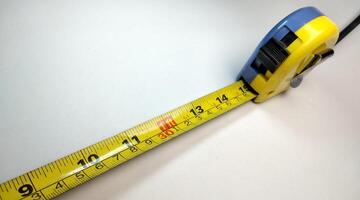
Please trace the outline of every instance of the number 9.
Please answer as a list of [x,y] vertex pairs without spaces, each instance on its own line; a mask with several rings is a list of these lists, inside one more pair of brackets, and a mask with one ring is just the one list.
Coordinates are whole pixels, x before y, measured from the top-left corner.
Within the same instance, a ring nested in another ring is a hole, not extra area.
[[22,186],[18,189],[18,192],[22,194],[21,196],[24,197],[28,196],[33,192],[33,188],[30,184],[26,184]]

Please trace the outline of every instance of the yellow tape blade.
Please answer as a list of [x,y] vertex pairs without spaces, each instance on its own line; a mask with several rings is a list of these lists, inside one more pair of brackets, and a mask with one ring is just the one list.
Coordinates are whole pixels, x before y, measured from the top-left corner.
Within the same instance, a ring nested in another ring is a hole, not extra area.
[[242,81],[238,81],[226,87],[207,95],[134,127],[128,130],[71,154],[4,183],[0,184],[0,200],[11,199],[51,199],[109,170],[114,167],[151,149],[208,121],[242,104],[255,98],[257,96],[250,91]]

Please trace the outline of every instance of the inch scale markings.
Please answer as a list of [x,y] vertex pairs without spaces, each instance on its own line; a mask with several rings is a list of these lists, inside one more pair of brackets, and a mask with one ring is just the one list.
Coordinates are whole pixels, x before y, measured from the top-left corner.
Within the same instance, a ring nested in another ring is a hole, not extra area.
[[[34,200],[45,199],[51,199],[77,186],[82,184],[119,165],[149,150],[218,116],[256,97],[246,86],[241,80],[226,87],[182,106],[116,135],[80,150],[27,173],[4,183],[0,185],[0,199],[30,199]],[[20,184],[14,184],[19,182],[23,182]]]
[[[100,142],[85,148],[9,181],[0,184],[0,200],[11,199],[29,199],[36,200],[53,198],[141,154],[210,120],[234,108],[251,100],[260,103],[287,90],[290,86],[297,87],[305,75],[318,64],[334,53],[333,47],[340,41],[360,23],[360,15],[340,33],[335,23],[317,9],[313,7],[305,7],[295,11],[280,22],[265,36],[238,76],[236,82],[230,85],[191,102]],[[52,170],[51,166],[55,169],[55,165],[59,170]]]

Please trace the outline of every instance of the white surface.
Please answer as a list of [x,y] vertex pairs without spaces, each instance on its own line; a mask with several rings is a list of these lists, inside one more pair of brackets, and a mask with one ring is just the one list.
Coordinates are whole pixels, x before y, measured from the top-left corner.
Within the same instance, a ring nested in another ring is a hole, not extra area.
[[[241,67],[265,33],[280,19],[295,9],[307,5],[315,5],[342,27],[359,11],[360,1],[262,1],[102,1],[30,1],[0,0],[0,156],[1,160],[0,183],[128,128],[228,84],[233,81]],[[360,199],[360,92],[358,86],[359,73],[360,32],[359,28],[337,47],[335,56],[312,72],[301,87],[260,105],[250,103],[115,169],[64,195],[59,199],[122,199],[126,200],[149,199],[209,199],[241,199],[356,200]]]

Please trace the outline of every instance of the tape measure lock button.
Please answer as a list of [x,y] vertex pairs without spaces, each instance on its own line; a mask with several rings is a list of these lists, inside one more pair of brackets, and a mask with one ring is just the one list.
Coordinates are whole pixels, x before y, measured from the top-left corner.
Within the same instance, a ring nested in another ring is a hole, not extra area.
[[261,47],[255,59],[251,65],[250,66],[266,77],[270,74],[275,72],[275,71],[279,66],[289,55],[289,53],[286,48],[285,44],[278,40],[274,38],[271,38],[265,45]]

